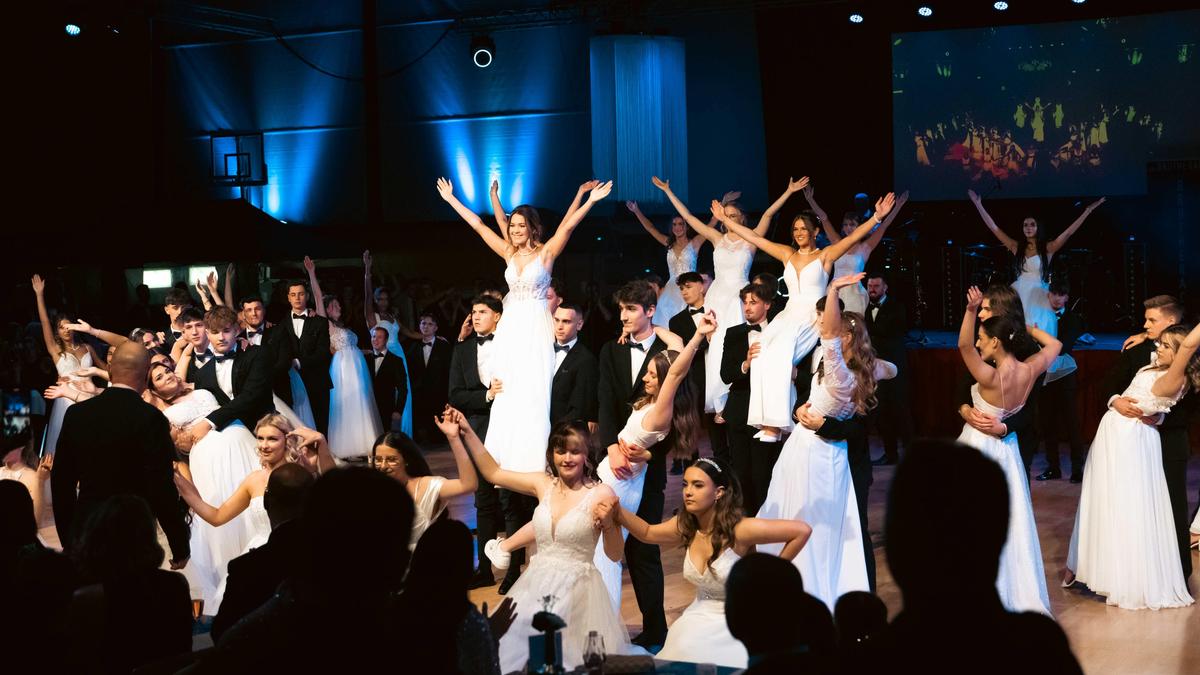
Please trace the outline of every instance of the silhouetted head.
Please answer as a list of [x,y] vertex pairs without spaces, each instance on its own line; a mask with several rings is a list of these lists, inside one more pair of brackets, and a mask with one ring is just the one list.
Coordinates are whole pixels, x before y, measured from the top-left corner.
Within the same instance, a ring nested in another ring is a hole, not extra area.
[[142,344],[128,341],[119,345],[109,364],[109,376],[112,383],[125,385],[140,393],[146,389],[151,355]]
[[5,514],[0,520],[0,561],[10,560],[19,548],[37,541],[37,526],[32,499],[27,488],[20,482],[13,480],[0,480],[0,513]]
[[105,581],[132,577],[154,571],[162,564],[165,554],[157,539],[156,521],[147,502],[141,497],[128,494],[120,494],[108,498],[89,516],[83,527],[78,546],[78,562],[81,572],[93,581]]
[[268,515],[272,529],[285,522],[299,518],[303,512],[304,505],[315,481],[311,473],[302,466],[292,463],[286,463],[271,471],[263,497],[263,505]]
[[744,644],[751,656],[801,649],[806,649],[816,657],[831,654],[834,643],[834,630],[831,616],[825,605],[805,592],[800,573],[792,562],[764,553],[750,553],[734,564],[726,581],[726,623],[732,635]]

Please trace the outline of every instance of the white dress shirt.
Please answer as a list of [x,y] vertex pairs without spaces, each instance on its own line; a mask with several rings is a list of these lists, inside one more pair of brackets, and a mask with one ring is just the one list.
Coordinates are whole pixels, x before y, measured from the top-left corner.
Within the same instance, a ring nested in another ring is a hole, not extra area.
[[192,357],[193,362],[197,368],[201,368],[205,366],[212,357],[213,359],[213,353],[210,346],[206,343],[203,351],[194,351]]
[[[233,389],[232,374],[234,358],[228,358],[217,362],[215,364],[217,382],[219,387],[229,399],[236,398]],[[231,347],[229,354],[235,353],[237,349],[236,345]]]
[[888,299],[886,295],[880,297],[878,301],[875,302],[876,306],[869,308],[871,315],[871,320],[875,321],[880,308],[884,302]]
[[689,306],[685,308],[690,312],[694,309],[699,309],[701,312],[694,313],[690,313],[690,317],[693,321],[696,326],[698,327],[705,312],[703,306],[695,308]]
[[[252,345],[261,346],[265,325],[258,327],[247,327],[247,340]],[[254,331],[254,335],[250,335],[250,331]]]
[[[298,339],[302,336],[303,329],[305,324],[305,320],[293,318],[291,318],[291,321],[295,334]],[[290,316],[295,315],[308,317],[310,315],[307,309],[302,312],[298,313],[290,311]]]
[[388,352],[385,350],[381,352],[372,352],[372,370],[374,374],[377,374]]
[[477,370],[479,378],[484,387],[490,388],[491,384],[493,370],[491,362],[491,353],[494,340],[488,340],[477,346]]
[[569,350],[574,348],[578,340],[577,337],[563,344],[568,348],[565,350],[555,350],[555,358],[554,373],[557,373],[557,371],[561,366],[569,352]]
[[[649,350],[652,347],[657,337],[652,331],[650,336],[642,341],[635,340],[632,336],[628,338],[630,348],[631,372],[631,382],[635,389],[637,387],[638,377]],[[635,344],[640,344],[644,347],[641,350],[631,347]]]
[[422,346],[422,351],[424,364],[428,365],[431,355],[436,336],[427,342],[423,341]]

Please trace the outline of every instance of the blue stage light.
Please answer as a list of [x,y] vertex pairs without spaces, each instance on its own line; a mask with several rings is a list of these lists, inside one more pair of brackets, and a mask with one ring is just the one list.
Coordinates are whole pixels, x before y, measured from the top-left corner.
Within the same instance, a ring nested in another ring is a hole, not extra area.
[[856,13],[852,13],[849,17],[851,23],[859,24],[864,21],[864,17],[860,14]]
[[68,35],[73,36],[78,36],[81,32],[81,28],[78,24],[68,23],[65,27],[65,31]]
[[928,17],[932,15],[933,11],[931,7],[927,6],[920,6],[917,11],[920,16],[924,17]]
[[470,47],[474,64],[480,68],[486,68],[491,65],[494,59],[496,48],[495,44],[491,38],[487,36],[478,36],[472,39]]
[[1003,11],[1008,9],[1008,3],[1002,0],[993,3],[993,8],[999,11]]

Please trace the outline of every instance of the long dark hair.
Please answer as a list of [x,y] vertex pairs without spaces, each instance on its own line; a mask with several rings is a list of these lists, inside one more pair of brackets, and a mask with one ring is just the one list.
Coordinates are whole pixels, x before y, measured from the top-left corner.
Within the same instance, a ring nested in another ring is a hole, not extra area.
[[666,247],[673,250],[674,245],[677,240],[677,238],[673,231],[675,219],[679,219],[683,223],[685,232],[684,237],[685,241],[690,241],[692,238],[694,233],[688,225],[686,221],[680,216],[675,216],[671,221],[669,230],[667,234],[667,240]]
[[547,447],[545,457],[545,470],[548,475],[559,478],[553,459],[553,455],[557,449],[566,447],[573,437],[584,451],[585,458],[584,467],[584,484],[589,486],[602,482],[597,472],[599,452],[596,443],[585,422],[578,420],[560,421],[553,426],[547,442]]
[[[672,403],[671,433],[664,441],[669,442],[668,453],[677,456],[691,456],[697,442],[700,424],[698,395],[693,386],[689,375],[685,374],[681,379]],[[663,350],[652,357],[651,363],[659,382],[660,389],[672,364],[679,358],[680,352]],[[654,402],[657,396],[652,399],[648,394],[634,402],[634,408],[639,409]]]
[[537,209],[531,205],[523,204],[515,207],[509,218],[510,226],[512,216],[519,215],[523,216],[529,232],[529,238],[533,247],[542,243],[543,231],[543,227]]
[[[712,550],[708,563],[712,565],[726,548],[732,548],[736,543],[735,528],[744,516],[742,490],[740,484],[731,467],[725,461],[712,458],[700,458],[690,464],[689,468],[702,469],[716,487],[724,488],[725,494],[714,503],[713,510],[712,529],[709,536]],[[699,519],[685,509],[679,512],[677,522],[677,532],[684,541],[683,548],[688,548],[699,530]]]
[[376,448],[382,444],[398,450],[403,460],[406,475],[410,478],[432,475],[431,470],[418,445],[406,434],[402,432],[385,432],[379,436],[370,448],[370,460],[373,464],[376,457]]
[[[74,320],[64,313],[55,310],[51,310],[47,313],[53,339],[61,351],[68,351],[68,347],[65,342],[59,335],[59,327],[61,323],[74,323]],[[78,333],[73,331],[72,334],[72,348],[79,346],[81,343]]]
[[[1046,237],[1042,236],[1042,225],[1035,219],[1029,218],[1035,222],[1037,229],[1035,247],[1041,262],[1041,278],[1044,283],[1048,283],[1050,278],[1049,257],[1047,247]],[[1016,253],[1013,258],[1013,275],[1015,279],[1025,270],[1026,257],[1025,252],[1028,248],[1029,239],[1024,235],[1022,222],[1022,230]]]
[[1023,341],[1028,338],[1024,324],[1019,322],[1011,315],[998,315],[990,317],[981,323],[981,327],[989,337],[997,338],[1005,351],[1012,355],[1019,349]]

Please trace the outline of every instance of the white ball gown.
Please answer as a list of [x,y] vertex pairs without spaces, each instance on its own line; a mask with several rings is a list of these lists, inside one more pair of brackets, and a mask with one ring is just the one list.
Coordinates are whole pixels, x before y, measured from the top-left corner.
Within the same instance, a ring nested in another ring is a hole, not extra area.
[[521,472],[542,472],[545,468],[545,451],[550,430],[549,411],[551,385],[554,372],[554,332],[547,297],[551,277],[539,253],[526,257],[524,269],[517,271],[516,256],[509,259],[505,275],[510,290],[504,299],[503,313],[496,330],[492,348],[493,377],[501,380],[504,389],[493,400],[485,445],[503,469]]
[[330,324],[331,345],[335,351],[330,364],[330,374],[333,385],[330,400],[329,428],[328,439],[331,452],[339,458],[358,457],[368,455],[375,440],[381,433],[379,415],[375,404],[370,374],[366,360],[357,346],[358,338],[351,330]]
[[405,354],[399,338],[399,324],[394,321],[383,321],[379,315],[374,314],[375,324],[371,327],[380,326],[388,330],[388,341],[386,347],[388,351],[400,358],[404,365],[407,393],[401,421],[401,431],[412,438],[413,432],[413,407],[411,379],[409,373],[409,368]]
[[684,309],[685,305],[677,281],[680,274],[696,271],[697,261],[697,250],[688,242],[684,247],[682,253],[677,254],[672,248],[666,248],[666,254],[669,277],[665,282],[657,302],[656,311],[652,321],[655,326],[667,327],[671,318]]
[[[210,431],[192,447],[189,457],[189,466],[194,484],[202,500],[213,506],[220,506],[236,491],[247,476],[260,468],[255,439],[242,423],[235,421],[220,431]],[[205,612],[212,615],[217,613],[223,595],[228,562],[243,553],[257,533],[250,513],[243,512],[222,526],[215,527],[195,516],[191,524],[191,555],[186,576],[205,601]],[[163,412],[175,428],[185,428],[201,420],[220,407],[212,393],[205,390],[196,390],[177,400]]]
[[728,668],[745,668],[748,663],[748,653],[744,645],[730,634],[725,617],[725,582],[733,566],[740,558],[733,549],[727,548],[702,573],[698,571],[689,552],[684,550],[683,578],[696,587],[696,598],[670,627],[662,650],[655,656],[659,659],[711,664]]
[[[965,423],[957,442],[974,448],[999,465],[1005,476],[1009,494],[1009,523],[1006,541],[1002,550],[996,585],[1002,603],[1009,611],[1018,612],[1030,611],[1050,615],[1048,595],[1040,545],[1030,495],[1027,476],[1020,454],[1016,432],[1010,433],[1002,439],[983,433]],[[977,382],[971,389],[974,408],[1002,421],[1019,411],[1023,404],[1010,411],[993,405],[982,399]]]
[[[643,494],[647,462],[631,462],[633,475],[626,479],[618,479],[612,469],[610,460],[606,455],[597,468],[597,472],[602,482],[612,488],[625,512],[637,514]],[[618,437],[628,444],[648,450],[667,436],[669,431],[649,431],[644,429],[642,421],[652,406],[648,405],[632,411]],[[597,545],[594,563],[601,574],[616,611],[620,611],[622,588],[622,561],[611,561],[604,552],[602,540]],[[621,528],[623,540],[628,537],[628,529]]]
[[263,494],[251,498],[249,505],[245,513],[247,517],[250,531],[252,535],[243,553],[263,545],[268,541],[271,531],[271,527],[269,517],[265,509]]
[[[869,254],[864,243],[860,243],[852,247],[834,263],[832,277],[837,278],[863,272],[865,268]],[[845,311],[857,313],[864,316],[869,300],[866,290],[860,281],[839,289],[839,297],[845,306]]]
[[[1162,465],[1161,441],[1158,429],[1110,409],[1103,417],[1089,451],[1082,484],[1082,489],[1066,565],[1091,591],[1106,597],[1107,604],[1128,609],[1158,609],[1188,606],[1193,602],[1181,569],[1172,510]],[[1179,398],[1154,397],[1150,388],[1165,371],[1145,368],[1138,372],[1123,395],[1138,400],[1138,407],[1147,415],[1167,412]]]
[[589,631],[597,631],[603,639],[608,653],[618,654],[631,652],[627,631],[614,608],[592,557],[601,534],[593,525],[592,511],[596,488],[587,488],[588,492],[574,508],[561,515],[557,523],[552,522],[552,502],[556,487],[552,484],[540,497],[532,518],[538,549],[508,595],[520,609],[514,622],[498,644],[501,672],[509,673],[523,669],[528,659],[528,637],[539,633],[532,626],[533,615],[544,609],[556,614],[568,624],[562,631],[563,666],[569,670],[582,664],[582,657]]
[[[773,471],[767,495],[757,515],[761,518],[802,520],[813,528],[811,538],[793,561],[803,577],[805,591],[821,600],[832,610],[838,598],[849,591],[867,591],[869,587],[856,497],[848,463],[846,440],[830,441],[799,425],[784,444]],[[856,410],[851,400],[857,380],[844,362],[841,337],[821,340],[823,377],[819,383],[814,375],[809,402],[814,414],[847,420]],[[762,552],[779,555],[784,544],[768,544],[757,547]]]
[[[1011,285],[1021,299],[1027,325],[1035,325],[1053,337],[1057,337],[1058,316],[1049,301],[1049,282],[1042,280],[1042,265],[1040,256],[1034,255],[1025,258],[1017,279]],[[1077,365],[1072,356],[1068,354],[1058,356],[1046,371],[1045,382],[1050,383],[1076,370]]]
[[[66,410],[75,402],[68,398],[58,398],[53,400],[46,430],[45,441],[43,446],[45,454],[54,455]],[[93,365],[90,351],[86,352],[81,359],[68,351],[63,351],[55,364],[56,370],[59,378],[66,378],[71,382],[78,382],[89,379],[73,375],[79,370]]]
[[795,401],[795,391],[792,375],[793,367],[814,348],[820,336],[815,322],[817,301],[825,294],[828,278],[821,259],[815,258],[798,271],[790,259],[783,269],[789,295],[786,306],[762,331],[760,354],[751,362],[750,374],[751,384],[747,424],[758,427],[769,426],[787,430],[793,427],[792,413]]
[[744,322],[739,291],[749,283],[748,273],[753,260],[755,249],[743,239],[733,241],[726,234],[713,249],[714,278],[705,297],[705,308],[714,312],[718,325],[711,338],[705,356],[705,412],[722,412],[728,397],[729,385],[721,381],[720,370],[725,332],[730,327]]

